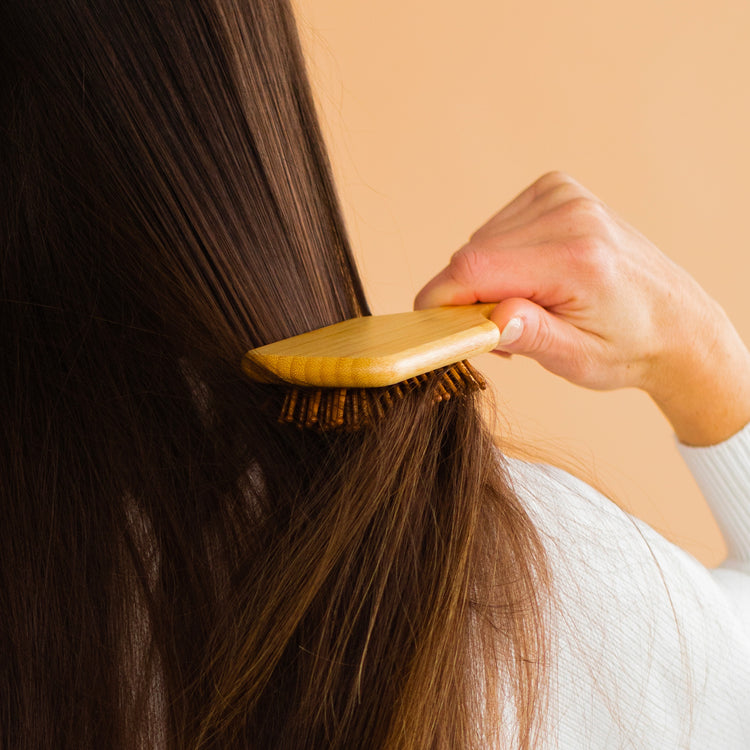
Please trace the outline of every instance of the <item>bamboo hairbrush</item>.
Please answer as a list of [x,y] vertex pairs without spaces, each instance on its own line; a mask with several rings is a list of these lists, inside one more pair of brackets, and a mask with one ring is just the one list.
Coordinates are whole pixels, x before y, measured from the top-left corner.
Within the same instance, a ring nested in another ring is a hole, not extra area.
[[[495,304],[476,304],[438,308],[395,314],[354,318],[257,348],[246,352],[242,364],[244,372],[255,381],[285,385],[287,391],[280,417],[281,421],[324,430],[340,428],[357,429],[381,415],[394,398],[401,398],[407,391],[433,383],[436,402],[485,385],[484,379],[465,360],[472,356],[495,349],[500,335],[498,327],[488,319]],[[440,370],[439,378],[431,378],[426,374]]]

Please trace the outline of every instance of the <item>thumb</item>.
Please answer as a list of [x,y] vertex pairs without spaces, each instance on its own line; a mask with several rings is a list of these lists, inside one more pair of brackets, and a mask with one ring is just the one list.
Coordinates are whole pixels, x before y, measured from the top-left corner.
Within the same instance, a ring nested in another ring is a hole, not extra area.
[[490,319],[497,325],[501,332],[501,336],[495,351],[508,354],[521,354],[536,360],[545,368],[568,379],[575,380],[581,375],[576,370],[581,361],[585,343],[581,337],[582,333],[573,325],[552,314],[542,307],[526,299],[518,298],[511,298],[498,303],[492,312]]

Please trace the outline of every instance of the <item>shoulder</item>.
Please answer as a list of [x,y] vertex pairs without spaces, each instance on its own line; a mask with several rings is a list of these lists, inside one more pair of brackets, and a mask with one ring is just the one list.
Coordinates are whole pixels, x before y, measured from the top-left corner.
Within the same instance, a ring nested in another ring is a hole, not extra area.
[[509,481],[539,531],[547,552],[554,587],[552,612],[555,720],[561,733],[587,727],[593,739],[598,732],[606,732],[608,737],[644,737],[644,746],[741,748],[750,746],[750,624],[737,606],[737,597],[750,597],[750,578],[729,570],[711,571],[642,522],[626,513],[595,489],[557,467],[505,459]]

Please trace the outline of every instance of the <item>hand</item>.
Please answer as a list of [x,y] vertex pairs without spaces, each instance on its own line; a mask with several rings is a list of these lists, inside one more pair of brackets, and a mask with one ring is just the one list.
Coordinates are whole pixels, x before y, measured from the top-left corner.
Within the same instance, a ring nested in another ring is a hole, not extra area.
[[[473,234],[468,242],[454,254],[448,266],[420,291],[414,303],[417,309],[441,305],[498,302],[491,318],[505,334],[500,352],[531,356],[547,369],[579,385],[600,390],[633,386],[648,392],[672,422],[681,438],[704,441],[730,429],[683,424],[698,407],[693,401],[706,386],[715,390],[718,369],[724,365],[747,370],[737,371],[735,379],[743,379],[743,391],[750,372],[750,356],[721,309],[689,275],[572,178],[557,172],[544,175]],[[747,388],[748,402],[736,420],[750,420],[750,384]]]
[[641,235],[616,217],[607,206],[565,174],[551,173],[542,177],[473,234],[468,243],[454,254],[448,266],[422,289],[415,300],[415,308],[481,302],[499,302],[491,317],[502,332],[515,317],[523,323],[522,333],[514,321],[508,332],[521,335],[503,346],[502,351],[528,355],[551,371],[579,385],[599,389],[646,385],[656,362],[670,347],[692,344],[710,322],[711,302],[700,286]]

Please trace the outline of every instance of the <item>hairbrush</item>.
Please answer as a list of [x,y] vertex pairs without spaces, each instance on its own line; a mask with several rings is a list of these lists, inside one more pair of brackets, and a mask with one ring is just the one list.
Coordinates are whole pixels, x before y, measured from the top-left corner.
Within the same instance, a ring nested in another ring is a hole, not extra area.
[[242,369],[252,380],[284,386],[285,396],[278,420],[320,430],[358,429],[381,417],[392,403],[414,389],[431,388],[436,403],[486,386],[484,379],[468,362],[468,358],[495,349],[500,336],[499,328],[488,319],[495,304],[481,303],[470,305],[442,307],[410,312],[353,318],[250,350],[243,356]]

